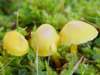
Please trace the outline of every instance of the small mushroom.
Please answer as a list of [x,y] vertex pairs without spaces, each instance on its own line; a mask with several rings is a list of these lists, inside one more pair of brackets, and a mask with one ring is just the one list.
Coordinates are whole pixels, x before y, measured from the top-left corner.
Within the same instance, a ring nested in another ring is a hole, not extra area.
[[43,56],[41,57],[49,56],[56,52],[57,50],[57,44],[59,37],[56,31],[51,25],[47,24],[43,24],[34,32],[33,32],[30,40],[30,44],[31,46],[35,51],[38,50],[37,53],[38,51],[38,56]]
[[16,31],[14,30],[12,31],[10,31],[5,34],[3,41],[3,47],[6,51],[7,53],[15,56],[21,56],[25,55],[28,51],[29,46],[27,40],[24,38],[25,37]]
[[54,62],[57,67],[58,67],[62,64],[61,63],[59,59],[61,58],[58,52],[57,51],[57,46],[59,39],[59,34],[58,36],[57,32],[54,27],[49,24],[42,24],[36,31],[32,33],[30,41],[31,48],[32,47],[36,53],[36,56],[44,57],[51,56],[51,58]]
[[85,43],[94,39],[94,37],[95,39],[98,34],[98,31],[95,29],[97,28],[95,28],[91,25],[87,23],[80,21],[71,21],[67,23],[62,29],[60,33],[60,40],[61,44],[65,44],[72,47],[69,48],[71,48],[71,52],[74,53],[78,52],[77,51],[77,45]]

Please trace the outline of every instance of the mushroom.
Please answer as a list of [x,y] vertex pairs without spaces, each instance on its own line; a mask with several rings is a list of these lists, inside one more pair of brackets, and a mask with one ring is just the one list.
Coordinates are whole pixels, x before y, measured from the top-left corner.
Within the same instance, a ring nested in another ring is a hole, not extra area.
[[[49,24],[43,24],[34,32],[33,32],[30,40],[30,44],[32,48],[33,48],[36,53],[36,56],[44,57],[51,56],[51,58],[54,62],[56,66],[57,67],[61,66],[60,60],[58,59],[62,59],[61,58],[58,52],[57,51],[57,45],[59,40],[59,36],[56,31],[54,27],[53,27]],[[37,57],[36,59],[38,59]]]
[[51,25],[47,24],[43,24],[34,32],[33,32],[30,40],[30,44],[31,46],[35,51],[38,50],[37,53],[38,51],[38,56],[43,56],[41,57],[49,56],[56,52],[57,52],[57,44],[59,37],[56,31]]
[[11,31],[10,31],[5,34],[3,41],[3,47],[6,51],[8,54],[16,56],[21,56],[25,55],[28,51],[29,46],[27,41],[24,37],[24,36],[20,34],[20,33],[15,30]]
[[87,23],[80,21],[76,21],[78,20],[74,21],[71,21],[66,24],[62,29],[60,33],[60,40],[61,44],[65,44],[72,47],[69,48],[71,48],[71,52],[74,53],[78,52],[77,51],[77,45],[85,43],[94,39],[94,37],[95,39],[98,34],[98,31],[95,29],[97,28],[95,28],[91,25]]

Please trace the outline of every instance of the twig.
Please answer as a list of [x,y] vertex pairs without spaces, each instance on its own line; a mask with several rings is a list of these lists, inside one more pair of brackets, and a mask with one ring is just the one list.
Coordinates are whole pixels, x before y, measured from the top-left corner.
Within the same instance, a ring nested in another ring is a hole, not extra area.
[[75,65],[72,70],[71,75],[73,75],[73,74],[77,69],[78,68],[80,63],[81,63],[84,58],[84,57],[83,55],[80,59]]
[[36,67],[37,75],[38,75],[38,69],[39,71],[38,66],[38,49],[37,47],[36,54]]

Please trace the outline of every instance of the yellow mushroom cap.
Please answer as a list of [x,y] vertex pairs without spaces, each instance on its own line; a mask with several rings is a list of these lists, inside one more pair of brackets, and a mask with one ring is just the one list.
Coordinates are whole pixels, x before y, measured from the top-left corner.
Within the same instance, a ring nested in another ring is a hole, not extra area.
[[62,29],[60,33],[60,40],[62,44],[68,44],[66,45],[76,44],[80,44],[85,43],[94,39],[94,37],[95,39],[98,34],[98,31],[95,29],[97,28],[95,28],[91,25],[87,23],[80,21],[71,21],[67,23]]
[[33,49],[34,48],[36,52],[38,49],[38,56],[48,56],[54,53],[55,51],[56,53],[57,47],[56,48],[59,37],[55,29],[53,29],[55,28],[48,24],[43,24],[35,31],[37,32],[32,33],[32,37],[30,41],[30,43]]
[[3,42],[3,46],[7,53],[15,56],[21,56],[27,53],[28,52],[28,48],[29,48],[27,40],[25,39],[23,35],[22,35],[16,31],[15,30],[13,31],[7,32],[4,37]]

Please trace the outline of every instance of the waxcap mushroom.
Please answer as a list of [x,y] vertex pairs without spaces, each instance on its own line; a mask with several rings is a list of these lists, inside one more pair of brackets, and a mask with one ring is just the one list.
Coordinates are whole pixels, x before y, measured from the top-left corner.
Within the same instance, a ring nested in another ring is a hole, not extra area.
[[59,37],[54,27],[49,24],[43,24],[34,32],[33,32],[31,37],[30,42],[32,48],[35,49],[36,52],[38,49],[38,56],[49,56],[53,54],[53,53],[57,51],[57,44]]
[[16,56],[21,56],[25,55],[28,51],[29,46],[27,41],[24,37],[24,36],[20,34],[20,33],[15,30],[11,31],[10,31],[5,34],[3,41],[3,47],[6,51],[8,54]]
[[62,29],[60,33],[60,39],[61,43],[69,45],[74,44],[78,44],[76,45],[80,44],[85,43],[94,39],[94,37],[95,39],[98,34],[98,30],[97,32],[96,28],[89,24],[82,21],[74,20],[75,21],[71,21],[66,24]]

